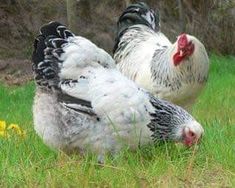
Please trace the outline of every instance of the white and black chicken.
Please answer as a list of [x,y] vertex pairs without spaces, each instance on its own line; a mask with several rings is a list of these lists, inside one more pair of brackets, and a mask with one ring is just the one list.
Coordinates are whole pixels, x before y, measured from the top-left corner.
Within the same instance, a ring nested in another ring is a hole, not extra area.
[[159,17],[147,4],[140,2],[142,3],[133,4],[126,8],[118,20],[118,30],[116,39],[116,43],[114,47],[114,58],[117,64],[117,68],[126,76],[130,79],[134,81],[140,86],[146,89],[155,96],[172,102],[185,108],[189,109],[199,95],[205,85],[208,76],[209,62],[208,56],[204,46],[196,37],[186,34],[179,35],[175,43],[172,44],[160,30]]
[[160,141],[170,141],[181,142],[188,146],[196,143],[201,137],[203,133],[203,128],[191,115],[180,107],[169,103],[163,100],[159,100],[144,90],[138,87],[135,83],[124,76],[115,68],[115,63],[111,56],[88,40],[82,37],[76,36],[58,22],[51,22],[41,28],[40,33],[35,40],[33,56],[32,56],[36,85],[36,94],[34,100],[33,110],[34,126],[36,132],[48,146],[67,152],[73,151],[84,152],[92,152],[97,154],[100,162],[103,162],[103,158],[106,153],[116,154],[125,146],[133,150],[140,146],[150,144]]

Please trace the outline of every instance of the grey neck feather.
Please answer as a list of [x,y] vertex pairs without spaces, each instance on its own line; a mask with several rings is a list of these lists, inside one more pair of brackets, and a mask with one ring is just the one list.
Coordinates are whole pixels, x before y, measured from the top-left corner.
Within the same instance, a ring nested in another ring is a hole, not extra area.
[[152,59],[151,66],[152,77],[155,83],[156,81],[158,85],[163,85],[166,87],[170,87],[172,91],[177,90],[181,87],[182,81],[183,80],[188,83],[192,83],[204,81],[206,79],[203,77],[201,78],[200,74],[197,73],[201,71],[195,71],[194,65],[193,56],[182,61],[180,65],[180,69],[174,67],[172,57],[175,49],[175,45],[174,44],[171,46],[160,49],[157,49],[154,54]]
[[150,96],[150,101],[155,110],[155,112],[153,113],[149,113],[151,117],[151,122],[147,125],[150,129],[153,132],[152,137],[154,141],[160,141],[173,140],[178,139],[176,135],[179,129],[183,128],[182,126],[189,121],[193,120],[193,117],[188,113],[180,107],[169,103],[169,102],[163,100],[159,100]]

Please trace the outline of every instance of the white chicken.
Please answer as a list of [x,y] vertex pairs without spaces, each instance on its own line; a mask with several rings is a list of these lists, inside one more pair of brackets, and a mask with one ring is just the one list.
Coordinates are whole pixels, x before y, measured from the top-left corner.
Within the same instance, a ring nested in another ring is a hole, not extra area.
[[190,109],[195,100],[199,95],[205,85],[208,76],[209,62],[208,56],[204,46],[196,37],[186,34],[179,35],[175,43],[172,44],[160,30],[159,17],[144,3],[131,4],[124,12],[123,12],[118,21],[118,32],[114,49],[114,58],[117,64],[117,68],[126,76],[130,79],[134,81],[140,86],[146,89],[155,96],[172,102],[185,108]]
[[158,100],[144,90],[138,87],[135,83],[124,76],[115,68],[115,64],[111,56],[88,40],[82,37],[75,36],[61,24],[57,22],[51,22],[41,28],[41,32],[35,40],[33,56],[32,56],[36,85],[36,93],[33,108],[34,128],[38,135],[43,139],[44,143],[53,148],[69,152],[73,151],[84,152],[92,152],[98,155],[99,162],[103,163],[105,153],[117,154],[124,146],[134,150],[140,146],[150,144],[160,141],[170,141],[181,142],[188,146],[195,144],[201,137],[203,133],[203,128],[191,115],[180,107],[169,103],[163,100]]

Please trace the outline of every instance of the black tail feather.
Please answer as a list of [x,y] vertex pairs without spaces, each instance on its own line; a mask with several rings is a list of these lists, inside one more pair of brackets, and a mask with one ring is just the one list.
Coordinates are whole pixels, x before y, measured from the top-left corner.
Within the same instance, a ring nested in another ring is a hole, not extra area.
[[61,46],[65,43],[67,43],[66,38],[70,37],[75,35],[69,31],[65,26],[58,22],[51,22],[41,27],[40,32],[40,33],[36,38],[34,42],[34,50],[32,55],[32,59],[33,63],[32,67],[35,74],[35,79],[36,83],[40,86],[51,88],[53,86],[57,87],[56,86],[57,83],[59,79],[58,80],[59,64],[60,62],[58,58],[64,52],[61,48]]
[[139,2],[139,3],[132,4],[127,7],[119,18],[118,22],[117,23],[117,32],[115,40],[115,45],[113,51],[114,52],[116,50],[121,37],[129,27],[134,25],[139,24],[147,26],[154,30],[158,31],[160,28],[159,14],[152,10],[147,4],[143,2]]
[[118,30],[121,32],[127,28],[133,25],[140,24],[146,25],[154,30],[158,30],[160,26],[159,25],[159,15],[153,10],[145,3],[144,2],[140,2],[138,3],[129,5],[124,11],[120,17],[119,16],[118,25]]

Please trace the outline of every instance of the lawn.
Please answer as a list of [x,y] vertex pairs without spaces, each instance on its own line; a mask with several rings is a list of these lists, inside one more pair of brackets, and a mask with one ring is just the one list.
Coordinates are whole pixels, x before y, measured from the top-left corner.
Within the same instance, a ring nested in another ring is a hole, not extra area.
[[26,138],[17,137],[13,135],[7,139],[0,138],[0,187],[185,187],[235,187],[235,57],[220,57],[213,55],[211,58],[211,64],[209,81],[205,90],[200,97],[193,110],[193,114],[203,125],[205,129],[205,135],[199,147],[194,147],[189,149],[171,144],[159,145],[161,146],[142,148],[135,152],[126,151],[122,151],[118,157],[113,160],[107,156],[105,165],[102,167],[96,164],[96,157],[92,155],[83,156],[68,156],[60,152],[53,151],[46,147],[35,133],[33,129],[32,112],[32,105],[35,87],[34,82],[20,87],[8,87],[1,84],[0,89],[0,120],[5,120],[8,124],[13,123],[19,124],[26,132]]

